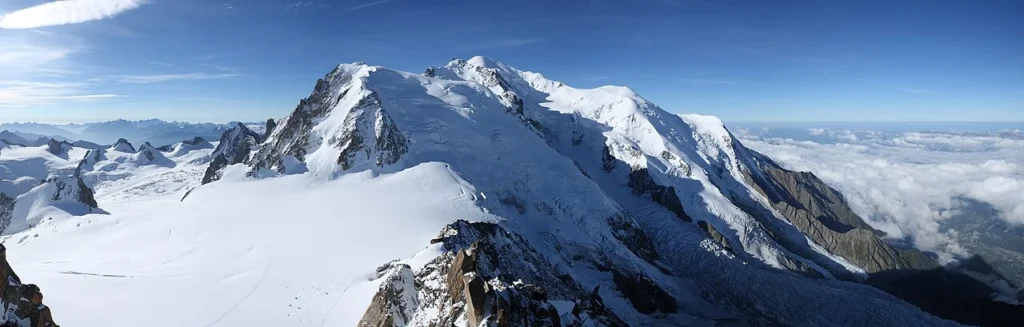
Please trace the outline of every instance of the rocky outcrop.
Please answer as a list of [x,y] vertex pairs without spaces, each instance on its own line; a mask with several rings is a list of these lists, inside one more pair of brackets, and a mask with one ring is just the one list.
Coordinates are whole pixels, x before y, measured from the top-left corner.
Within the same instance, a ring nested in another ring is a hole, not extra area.
[[[431,261],[418,271],[413,271],[408,265],[392,262],[378,269],[378,277],[383,279],[380,288],[360,321],[359,326],[448,326],[464,321],[469,326],[627,326],[606,307],[597,290],[586,291],[540,256],[519,236],[508,232],[499,225],[488,223],[471,223],[460,220],[446,227],[432,243],[443,243],[444,253]],[[561,315],[552,303],[554,299],[572,302],[573,308]],[[656,295],[666,294],[638,286],[626,292],[642,297],[640,292],[649,291]],[[625,284],[647,285],[642,282]]]
[[98,204],[94,197],[93,191],[85,183],[80,177],[72,176],[51,176],[42,183],[51,183],[55,187],[54,192],[51,197],[51,201],[71,201],[80,203],[92,208],[98,208]]
[[461,59],[455,59],[444,67],[457,72],[461,71],[472,70],[476,74],[467,74],[464,72],[459,74],[490,89],[501,98],[507,107],[508,112],[525,121],[523,102],[521,98],[517,95],[513,88],[498,70],[494,68],[485,67],[473,64]]
[[128,153],[135,153],[136,151],[135,147],[127,140],[123,138],[119,138],[115,143],[112,148],[117,151]]
[[93,150],[89,150],[85,155],[82,160],[80,160],[74,172],[74,176],[78,177],[82,177],[85,170],[90,169],[97,163],[103,160],[106,160],[106,149],[95,149]]
[[146,142],[139,148],[138,153],[139,157],[146,159],[146,161],[150,162],[154,161],[158,158],[162,158],[163,156],[158,149],[152,146],[149,142]]
[[196,146],[208,143],[204,138],[197,136],[193,138],[188,140],[183,140],[182,143],[185,144],[189,145]]
[[657,184],[650,175],[647,168],[642,168],[634,167],[630,172],[628,176],[628,185],[636,195],[647,195],[651,200],[663,206],[684,221],[691,222],[693,219],[686,214],[673,186],[668,187]]
[[164,145],[156,148],[162,152],[170,152],[174,150],[175,145]]
[[58,141],[52,138],[47,141],[47,152],[51,153],[51,154],[59,156],[65,154],[72,146],[72,144],[65,141]]
[[336,145],[341,151],[336,163],[344,170],[349,170],[365,158],[374,165],[380,167],[396,163],[408,150],[408,142],[389,115],[384,110],[376,93],[374,92],[362,99],[350,112],[344,121],[344,131]]
[[486,264],[480,262],[487,254],[478,251],[485,251],[483,243],[475,243],[468,248],[457,253],[450,266],[446,278],[448,282],[448,295],[453,303],[464,303],[463,309],[471,327],[482,326],[485,321],[493,321],[499,326],[561,326],[558,312],[548,301],[546,292],[540,287],[532,284],[525,284],[520,281],[509,283],[499,278],[488,279],[488,275],[478,270],[478,265]]
[[277,124],[274,119],[271,118],[266,121],[264,128],[265,128],[264,133],[261,138],[264,140],[270,139],[269,138],[272,132],[276,129],[277,125]]
[[755,152],[754,156],[762,174],[753,175],[748,173],[745,177],[746,182],[762,192],[773,204],[774,208],[803,233],[830,252],[844,258],[869,273],[908,270],[926,270],[939,267],[938,263],[916,250],[897,249],[879,237],[883,234],[872,228],[850,209],[840,193],[809,172],[795,172],[784,169],[766,157]]
[[243,124],[239,123],[236,126],[224,132],[220,139],[219,144],[211,154],[212,160],[206,171],[202,180],[203,185],[219,180],[222,176],[223,170],[226,166],[242,163],[248,161],[250,153],[262,142],[262,136],[252,131]]
[[414,310],[418,304],[417,292],[415,282],[415,276],[409,265],[392,263],[378,269],[376,278],[384,278],[380,287],[360,321],[358,326],[376,327],[406,326],[411,320]]
[[0,303],[5,313],[0,319],[0,325],[4,326],[53,327],[60,327],[53,320],[50,308],[43,303],[43,295],[39,287],[33,284],[23,284],[6,259],[6,247],[0,244],[0,280],[7,281],[0,284],[0,294],[2,298]]
[[6,229],[11,223],[13,216],[14,208],[15,210],[16,198],[10,197],[3,193],[0,193],[0,232]]
[[650,237],[641,229],[637,225],[630,217],[626,216],[617,215],[609,218],[608,222],[613,231],[613,235],[637,256],[652,264],[660,258]]
[[161,152],[175,152],[179,155],[195,149],[206,149],[213,148],[213,145],[204,138],[199,136],[196,136],[190,139],[186,139],[177,144],[166,145],[155,148]]
[[629,274],[616,270],[612,270],[614,283],[620,292],[631,302],[638,312],[648,314],[656,312],[669,313],[674,313],[678,310],[676,302],[674,298],[647,277],[641,274]]
[[283,120],[273,129],[267,128],[268,141],[254,156],[251,163],[256,169],[268,169],[283,173],[285,168],[281,159],[288,156],[294,157],[299,161],[304,161],[308,150],[309,132],[314,127],[316,120],[328,114],[348,92],[348,88],[342,87],[352,82],[352,76],[348,74],[339,66],[323,78],[318,80],[310,96],[301,100],[292,113]]
[[728,250],[732,250],[732,248],[726,237],[722,234],[712,225],[704,221],[699,221],[698,226],[707,233],[709,237],[725,249]]

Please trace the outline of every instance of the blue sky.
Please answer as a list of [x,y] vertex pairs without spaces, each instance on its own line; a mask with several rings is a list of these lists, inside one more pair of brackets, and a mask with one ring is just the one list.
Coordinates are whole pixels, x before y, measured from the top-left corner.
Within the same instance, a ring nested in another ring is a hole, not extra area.
[[727,121],[1024,121],[1024,19],[1024,1],[761,1],[739,2],[656,0],[634,1],[447,1],[375,0],[331,1],[75,0],[71,7],[32,9],[51,1],[6,0],[0,6],[0,78],[0,121],[84,122],[124,118],[223,122],[285,116],[311,90],[316,80],[338,63],[360,61],[415,72],[442,65],[454,57],[489,56],[521,69],[540,72],[574,86],[626,85],[670,112],[715,114]]

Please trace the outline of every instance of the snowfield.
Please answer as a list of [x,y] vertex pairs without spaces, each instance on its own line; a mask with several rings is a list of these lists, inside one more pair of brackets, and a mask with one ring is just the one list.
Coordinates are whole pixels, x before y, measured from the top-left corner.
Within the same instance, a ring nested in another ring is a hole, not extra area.
[[[65,326],[89,326],[101,321],[108,326],[354,326],[378,287],[372,279],[375,268],[392,259],[411,259],[422,250],[428,257],[432,250],[424,248],[443,226],[458,218],[475,221],[496,219],[473,205],[474,189],[440,163],[431,163],[375,178],[366,174],[353,174],[327,182],[303,175],[253,181],[226,180],[194,191],[181,203],[182,192],[127,202],[108,202],[103,205],[110,215],[94,215],[54,217],[29,231],[5,237],[10,261],[20,274],[45,287],[48,306],[61,309],[54,318]],[[113,320],[110,309],[119,312]]]

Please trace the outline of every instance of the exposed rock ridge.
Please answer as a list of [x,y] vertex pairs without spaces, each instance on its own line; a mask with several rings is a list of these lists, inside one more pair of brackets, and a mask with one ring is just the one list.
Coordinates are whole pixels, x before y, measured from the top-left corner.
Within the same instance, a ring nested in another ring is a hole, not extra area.
[[112,148],[117,151],[129,153],[135,153],[136,151],[135,147],[126,139],[120,137],[115,143]]
[[915,250],[905,250],[897,249],[880,238],[881,233],[873,229],[857,215],[852,212],[840,193],[830,187],[811,173],[788,171],[764,156],[751,152],[763,174],[749,174],[744,178],[752,185],[756,185],[773,204],[774,208],[811,239],[832,253],[841,256],[869,273],[902,270],[925,270],[939,267],[935,261]]
[[43,303],[43,295],[39,287],[33,284],[23,284],[6,259],[6,247],[0,244],[0,280],[6,281],[0,284],[0,295],[3,299],[0,303],[4,311],[4,315],[0,320],[0,325],[4,326],[53,327],[60,327],[53,320],[50,308]]
[[11,225],[12,220],[16,202],[15,198],[10,197],[3,193],[0,193],[0,232],[1,232]]
[[58,177],[54,176],[47,179],[42,183],[51,183],[55,186],[55,190],[50,200],[56,201],[71,200],[84,204],[90,208],[99,208],[94,196],[92,189],[88,187],[82,179],[76,176],[62,176]]
[[66,141],[58,141],[52,138],[47,142],[47,152],[48,152],[54,155],[59,156],[66,153],[73,145]]
[[[627,326],[624,322],[605,307],[596,289],[590,292],[581,289],[569,276],[561,274],[545,260],[537,255],[519,236],[509,233],[498,225],[487,223],[470,223],[460,220],[446,227],[434,242],[443,243],[444,253],[415,273],[408,265],[392,262],[378,269],[378,278],[383,278],[380,288],[358,326],[449,326],[463,322],[468,326],[583,326],[584,322],[589,326]],[[572,309],[561,315],[552,303],[553,298],[574,303]]]
[[692,222],[692,218],[686,214],[673,186],[667,187],[657,184],[649,174],[647,168],[633,167],[628,176],[628,186],[632,189],[635,194],[648,196],[653,201],[663,206],[681,219],[688,222]]
[[251,152],[262,140],[260,135],[252,131],[239,122],[236,126],[224,132],[220,139],[219,144],[211,154],[212,160],[206,171],[202,180],[203,185],[219,180],[222,176],[224,168],[230,165],[246,162],[249,158]]
[[337,161],[343,170],[348,170],[355,166],[360,160],[361,154],[374,165],[380,167],[396,163],[408,150],[407,140],[381,105],[380,98],[373,92],[361,100],[349,113],[344,120],[344,130],[335,145],[342,150]]
[[304,161],[310,146],[309,133],[319,120],[331,111],[349,91],[345,86],[352,82],[353,76],[345,71],[339,66],[318,81],[309,97],[302,99],[292,113],[272,127],[268,124],[267,128],[267,143],[254,156],[251,163],[256,169],[269,169],[284,173],[284,166],[281,161],[284,156],[291,156],[300,161]]

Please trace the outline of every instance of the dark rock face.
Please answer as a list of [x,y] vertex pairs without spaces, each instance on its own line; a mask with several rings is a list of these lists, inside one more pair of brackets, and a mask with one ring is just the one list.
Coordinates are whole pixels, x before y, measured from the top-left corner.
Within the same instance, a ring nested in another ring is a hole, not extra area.
[[72,176],[67,177],[50,177],[42,183],[51,183],[57,188],[52,196],[51,200],[55,201],[70,200],[84,204],[91,208],[99,208],[94,196],[93,192],[80,177]]
[[219,180],[222,176],[223,169],[229,165],[246,162],[250,153],[262,140],[262,136],[252,131],[239,122],[236,126],[230,129],[223,134],[217,147],[212,153],[212,160],[206,171],[202,180],[203,185]]
[[519,283],[506,284],[504,281],[494,280],[485,281],[485,277],[477,269],[477,260],[481,259],[478,244],[474,243],[470,248],[458,252],[449,269],[447,276],[449,295],[452,303],[465,302],[464,310],[471,326],[481,326],[486,317],[490,317],[500,326],[561,326],[556,309],[548,302],[547,295],[543,289],[535,285]]
[[346,118],[343,124],[347,127],[336,145],[342,150],[337,162],[345,171],[352,168],[361,157],[372,160],[375,165],[379,167],[396,163],[408,150],[407,140],[398,129],[391,117],[385,112],[376,93],[375,92],[362,99]]
[[156,148],[160,151],[163,152],[169,152],[173,151],[174,147],[174,145],[164,145]]
[[773,203],[775,208],[803,233],[830,252],[843,257],[870,273],[897,270],[926,270],[938,267],[936,262],[917,251],[896,249],[879,237],[881,233],[873,229],[857,215],[852,212],[840,193],[830,187],[811,173],[785,170],[766,157],[755,153],[754,155],[763,174],[755,177],[749,174],[745,176],[746,182],[757,187]]
[[113,146],[115,150],[121,151],[124,152],[133,153],[137,152],[134,146],[124,138],[121,138],[117,140]]
[[207,142],[206,141],[203,137],[201,137],[197,136],[192,139],[182,141],[183,144],[194,145],[192,146],[199,145]]
[[265,130],[262,139],[264,140],[268,140],[273,132],[276,128],[277,124],[274,119],[271,118],[266,121],[265,126]]
[[638,168],[634,167],[628,175],[628,186],[633,190],[634,194],[649,196],[651,200],[663,206],[681,219],[688,222],[692,222],[692,218],[686,214],[674,188],[670,186],[666,187],[656,183],[645,168]]
[[637,225],[631,218],[624,216],[612,216],[608,221],[614,232],[614,236],[636,255],[649,263],[653,263],[660,258],[650,237],[641,229]]
[[[362,97],[354,107],[346,113],[339,133],[335,135],[328,136],[324,139],[310,140],[310,132],[319,119],[328,115],[341,100],[349,93],[353,76],[339,69],[334,70],[324,78],[319,80],[311,95],[301,101],[296,109],[277,126],[268,122],[268,131],[266,143],[249,162],[256,169],[266,169],[282,173],[285,169],[282,159],[292,157],[301,162],[305,161],[307,153],[311,147],[319,146],[322,142],[341,150],[336,162],[344,171],[357,167],[370,167],[365,162],[377,167],[395,164],[408,150],[408,141],[395,124],[394,120],[388,114],[375,92],[371,92]],[[362,94],[363,90],[356,90],[351,94]]]
[[80,178],[83,176],[84,170],[92,166],[101,161],[106,159],[106,151],[103,149],[95,149],[93,150],[89,150],[85,155],[82,160],[80,160],[74,171],[74,176]]
[[51,138],[47,143],[47,152],[48,152],[55,155],[61,155],[65,150],[63,146],[65,142],[60,142],[56,140]]
[[0,280],[7,281],[0,284],[0,295],[3,299],[0,304],[6,313],[0,320],[0,326],[27,326],[18,322],[27,322],[29,327],[60,327],[53,320],[50,308],[43,304],[43,297],[39,287],[33,284],[23,284],[6,259],[6,248],[0,243]]
[[155,148],[148,142],[145,142],[139,149],[138,153],[145,157],[148,161],[152,161],[156,159],[156,154],[154,153],[160,151]]
[[678,309],[675,299],[649,279],[641,274],[632,275],[620,272],[617,270],[612,270],[614,282],[621,293],[631,302],[638,312],[648,314],[656,312],[671,313],[675,313]]
[[359,322],[359,326],[381,327],[404,326],[408,324],[412,317],[413,311],[418,304],[415,282],[415,277],[410,267],[404,264],[389,264],[379,268],[377,278],[385,278],[378,292],[371,301],[370,305]]
[[612,155],[608,146],[603,147],[602,160],[603,158],[602,166],[605,171],[610,172],[615,168],[616,163],[617,159]]
[[698,226],[703,230],[708,233],[712,240],[713,240],[724,248],[731,251],[732,249],[730,244],[723,234],[722,234],[713,226],[704,221],[699,221]]
[[278,124],[271,134],[272,136],[253,158],[251,164],[257,168],[268,169],[283,172],[284,168],[280,160],[287,155],[304,162],[309,141],[308,133],[314,126],[315,120],[329,113],[345,95],[348,90],[341,87],[351,81],[352,76],[343,73],[340,68],[336,68],[322,79],[318,80],[311,95],[301,101],[291,114]]
[[[427,264],[418,272],[411,271],[407,265],[392,263],[378,269],[378,278],[385,278],[380,289],[360,322],[359,326],[404,326],[416,312],[426,311],[438,313],[436,320],[422,323],[434,326],[449,326],[462,319],[470,326],[582,326],[585,322],[587,326],[627,326],[606,307],[597,292],[586,292],[535,252],[520,236],[509,233],[498,225],[487,223],[471,223],[460,220],[446,227],[432,243],[443,243],[444,253]],[[550,298],[574,302],[573,311],[560,317]]]
[[0,193],[0,232],[6,230],[8,226],[10,226],[13,213],[14,209],[16,203],[15,198],[10,197],[3,193]]

